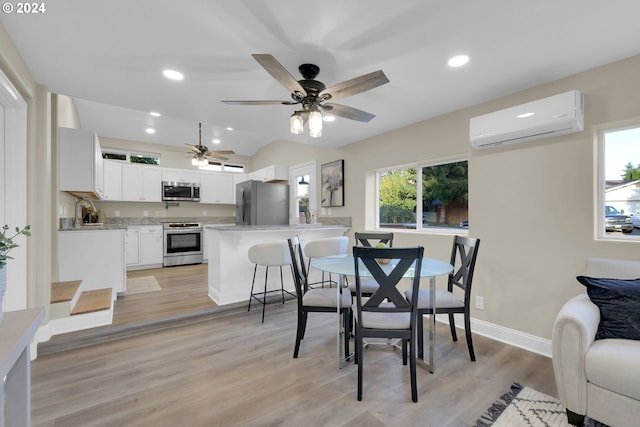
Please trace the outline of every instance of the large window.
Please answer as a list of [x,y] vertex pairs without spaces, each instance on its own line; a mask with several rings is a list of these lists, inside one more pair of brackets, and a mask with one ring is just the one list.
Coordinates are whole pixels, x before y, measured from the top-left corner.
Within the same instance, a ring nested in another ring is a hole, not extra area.
[[640,240],[640,122],[634,126],[608,129],[600,131],[598,141],[598,166],[599,175],[597,219],[596,230],[599,238],[610,239]]
[[468,163],[466,160],[413,167],[390,169],[377,172],[378,204],[378,227],[383,229],[387,228],[400,229],[428,229],[432,230],[459,229],[468,227]]

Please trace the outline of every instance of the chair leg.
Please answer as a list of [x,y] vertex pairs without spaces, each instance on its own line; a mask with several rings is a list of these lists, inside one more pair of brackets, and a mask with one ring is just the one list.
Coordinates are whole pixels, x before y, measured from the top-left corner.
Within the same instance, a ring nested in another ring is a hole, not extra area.
[[356,330],[357,354],[358,374],[357,395],[357,400],[360,401],[362,400],[363,376],[363,354],[364,354],[362,333]]
[[266,266],[265,271],[265,275],[264,290],[263,299],[262,304],[263,302],[262,313],[262,322],[260,323],[264,323],[265,311],[266,306],[267,290],[268,274],[269,266]]
[[476,361],[475,355],[473,347],[472,336],[470,325],[470,317],[468,313],[465,313],[465,333],[469,352],[471,361]]
[[412,350],[409,355],[410,361],[410,367],[411,387],[411,391],[413,403],[418,401],[417,392],[416,363],[416,356],[415,351],[413,351],[414,346],[411,340]]
[[350,351],[349,353],[350,325],[351,322],[349,316],[352,310],[346,308],[341,311],[343,316],[344,340],[345,358],[349,356]]
[[297,331],[296,336],[296,340],[293,357],[296,358],[298,357],[300,345],[302,340],[304,337],[305,328],[306,324],[306,312],[299,311],[298,314]]
[[457,335],[456,331],[454,315],[453,313],[450,313],[448,314],[449,318],[449,322],[452,338],[453,342],[457,341]]
[[256,275],[257,269],[257,263],[254,268],[253,278],[252,283],[249,301],[248,307],[248,311],[250,311],[251,305],[253,298],[253,293]]
[[407,364],[407,341],[406,339],[402,339],[402,361],[404,366],[408,365]]
[[283,275],[282,266],[280,266],[280,270],[281,286],[281,291],[282,301],[283,305],[285,303],[284,288],[283,279]]
[[424,335],[423,337],[424,329],[423,314],[425,314],[421,312],[418,312],[417,326],[418,332],[417,330],[418,342],[418,351],[417,349],[418,357],[422,360],[424,360]]

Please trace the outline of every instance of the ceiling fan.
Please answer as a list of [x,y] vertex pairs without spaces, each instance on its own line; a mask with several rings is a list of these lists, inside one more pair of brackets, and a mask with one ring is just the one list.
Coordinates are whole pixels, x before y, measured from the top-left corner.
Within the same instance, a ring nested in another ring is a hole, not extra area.
[[197,166],[206,165],[209,159],[228,160],[228,158],[222,155],[236,154],[231,150],[209,150],[206,146],[202,145],[202,133],[201,124],[199,121],[199,136],[198,145],[184,144],[190,149],[189,153],[192,154],[192,164]]
[[303,64],[298,67],[303,80],[296,80],[271,54],[252,54],[253,58],[273,77],[282,85],[291,92],[292,101],[286,100],[269,100],[241,101],[227,100],[221,101],[227,104],[244,105],[294,105],[301,104],[301,109],[295,111],[291,117],[291,132],[295,134],[302,133],[304,124],[308,121],[311,137],[320,137],[322,130],[322,110],[332,115],[363,122],[368,122],[373,119],[375,115],[358,109],[340,104],[325,102],[331,100],[336,100],[361,93],[390,82],[384,72],[380,70],[351,79],[327,88],[322,82],[315,80],[321,68],[314,64]]

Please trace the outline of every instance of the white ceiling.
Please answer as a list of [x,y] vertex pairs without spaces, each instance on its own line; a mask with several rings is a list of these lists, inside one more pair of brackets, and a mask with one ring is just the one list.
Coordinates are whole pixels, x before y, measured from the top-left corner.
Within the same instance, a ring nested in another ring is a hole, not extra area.
[[[260,146],[282,139],[309,144],[338,147],[451,111],[470,106],[640,53],[640,2],[636,0],[446,0],[326,0],[317,2],[296,0],[180,0],[57,0],[45,2],[46,12],[38,14],[1,13],[0,20],[17,47],[36,81],[47,86],[52,92],[75,97],[83,126],[102,136],[180,146],[197,143],[197,122],[203,122],[203,143],[213,149],[231,149],[242,155],[253,155]],[[225,105],[220,100],[289,100],[289,94],[251,57],[252,53],[271,53],[298,79],[297,65],[310,61],[322,68],[317,79],[329,86],[382,68],[391,83],[338,102],[377,115],[369,124],[343,119],[326,124],[321,139],[289,133],[289,118],[294,106],[247,106]],[[472,58],[463,68],[449,69],[447,59],[462,52]],[[166,80],[161,73],[166,67],[182,71],[186,78],[180,82]],[[144,132],[150,125],[158,131],[153,136]],[[150,117],[149,111],[161,112],[161,118]],[[213,147],[214,136],[223,142]]]

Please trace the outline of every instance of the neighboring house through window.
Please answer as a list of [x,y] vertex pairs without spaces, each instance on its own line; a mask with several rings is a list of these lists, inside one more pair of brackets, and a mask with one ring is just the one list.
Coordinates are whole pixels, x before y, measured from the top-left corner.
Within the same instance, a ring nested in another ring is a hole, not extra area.
[[640,121],[629,126],[604,128],[600,130],[598,136],[598,188],[596,224],[596,234],[598,238],[621,238],[631,240],[640,240]]

